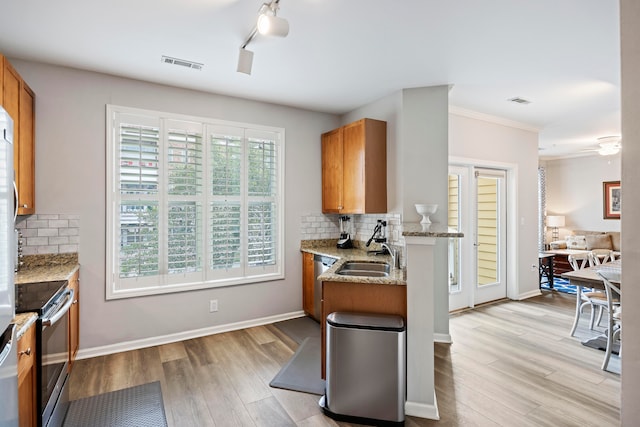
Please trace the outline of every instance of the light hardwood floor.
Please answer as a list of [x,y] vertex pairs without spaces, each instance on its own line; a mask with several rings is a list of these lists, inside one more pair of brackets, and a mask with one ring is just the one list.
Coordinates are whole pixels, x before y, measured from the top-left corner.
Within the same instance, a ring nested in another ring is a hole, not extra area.
[[[453,315],[450,324],[454,344],[435,344],[436,389],[441,420],[436,421],[407,417],[405,426],[619,426],[620,376],[600,370],[603,352],[582,346],[579,339],[568,337],[574,312],[575,297],[554,292],[520,302],[508,301],[496,303]],[[346,423],[337,423],[323,415],[317,405],[318,396],[272,388],[267,385],[295,351],[296,344],[273,326],[268,325],[155,347],[77,361],[71,379],[71,400],[154,381],[161,382],[168,424],[173,427],[196,426],[351,426]],[[587,334],[586,321],[579,328],[579,333]],[[620,364],[616,356],[613,365]]]

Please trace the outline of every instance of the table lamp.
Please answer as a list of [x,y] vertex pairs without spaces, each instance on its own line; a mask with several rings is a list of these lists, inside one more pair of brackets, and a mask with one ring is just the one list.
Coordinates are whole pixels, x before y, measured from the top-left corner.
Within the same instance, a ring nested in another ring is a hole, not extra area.
[[547,226],[552,228],[552,241],[559,240],[559,227],[563,227],[565,224],[565,216],[558,215],[560,216],[546,216],[546,222]]

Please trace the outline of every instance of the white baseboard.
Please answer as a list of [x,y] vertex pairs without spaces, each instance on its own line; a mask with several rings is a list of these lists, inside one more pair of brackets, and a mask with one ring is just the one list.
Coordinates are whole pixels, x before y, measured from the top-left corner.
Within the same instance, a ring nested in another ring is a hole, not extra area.
[[531,291],[518,295],[516,299],[517,300],[519,301],[522,300],[541,295],[542,294],[539,288],[535,290]]
[[440,420],[436,397],[435,390],[434,392],[434,404],[429,404],[418,402],[405,401],[405,415],[435,420]]
[[434,333],[434,342],[451,344],[452,342],[452,338],[450,334],[436,333]]
[[166,335],[146,338],[141,339],[85,349],[79,349],[77,359],[83,359],[111,354],[181,341],[220,333],[238,330],[282,321],[305,316],[303,310],[294,312],[277,315],[222,325],[218,325],[205,328]]

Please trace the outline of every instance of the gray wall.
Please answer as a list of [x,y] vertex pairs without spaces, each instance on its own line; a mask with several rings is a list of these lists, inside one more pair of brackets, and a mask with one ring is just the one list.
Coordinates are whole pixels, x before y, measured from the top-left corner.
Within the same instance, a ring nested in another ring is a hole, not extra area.
[[[495,118],[488,117],[483,120],[481,115],[470,117],[455,113],[450,115],[449,153],[452,158],[463,158],[474,164],[485,167],[493,165],[502,169],[505,165],[512,165],[518,187],[509,190],[509,195],[515,195],[516,199],[510,200],[515,216],[508,219],[507,231],[508,245],[508,298],[517,299],[535,294],[538,290],[538,276],[537,269],[532,271],[531,266],[538,264],[537,236],[538,230],[537,179],[538,156],[537,152],[538,142],[538,132],[504,125],[490,121]],[[508,187],[513,183],[509,181]]]
[[[304,212],[319,212],[321,208],[320,134],[339,125],[339,118],[335,116],[269,104],[181,89],[101,74],[16,60],[12,60],[14,66],[36,93],[36,188],[37,212],[80,215],[81,311],[81,348],[84,349],[205,328],[301,310],[300,218]],[[286,128],[285,215],[285,279],[270,282],[162,295],[106,301],[105,295],[105,104],[112,104]],[[219,299],[219,312],[208,313],[209,299]]]
[[621,177],[621,155],[603,156],[596,154],[591,156],[566,159],[553,160],[544,162],[546,168],[547,200],[547,215],[565,215],[566,226],[558,231],[561,239],[570,234],[571,230],[620,231],[620,220],[603,220],[603,181],[618,181]]
[[625,260],[632,262],[624,261],[622,302],[625,308],[623,316],[624,328],[624,342],[622,353],[622,426],[637,426],[640,418],[640,346],[640,309],[634,304],[640,301],[640,265],[636,262],[640,257],[640,228],[637,223],[640,216],[640,196],[636,187],[640,181],[640,119],[640,104],[637,100],[640,96],[640,32],[640,3],[636,0],[620,0],[621,30],[622,80],[622,131],[624,156],[622,156],[622,194],[623,200],[621,217],[622,225],[621,242]]
[[[437,203],[439,207],[437,212],[431,217],[434,222],[445,223],[447,218],[448,134],[448,85],[422,88],[404,89],[347,114],[342,118],[345,124],[363,117],[367,117],[387,121],[388,212],[402,213],[403,222],[418,222],[421,218],[415,210],[414,203]],[[449,335],[448,318],[447,239],[438,239],[434,254],[435,267],[434,280],[437,285],[435,289],[435,334]]]
[[[38,212],[80,215],[80,254],[82,286],[82,327],[81,343],[83,349],[166,335],[297,311],[301,309],[300,221],[304,213],[321,212],[321,183],[319,134],[365,116],[388,121],[388,212],[402,213],[406,221],[417,222],[420,218],[412,205],[418,201],[434,201],[446,207],[447,139],[451,145],[452,155],[483,158],[490,157],[519,164],[520,194],[535,194],[535,136],[522,130],[459,117],[447,113],[448,86],[410,89],[399,91],[341,117],[170,87],[94,73],[22,61],[12,61],[37,94],[36,191]],[[105,299],[105,107],[107,103],[281,127],[286,128],[286,207],[285,280],[256,284],[111,301]],[[518,198],[518,210],[527,224],[518,233],[521,238],[514,253],[521,273],[518,279],[525,288],[538,286],[528,268],[536,251],[534,198]],[[448,334],[446,285],[436,296],[436,332]],[[208,312],[208,299],[218,299],[220,310],[213,314]],[[511,150],[487,150],[498,141],[506,147],[516,144]],[[446,268],[437,271],[437,281],[446,284]],[[440,209],[433,219],[442,222],[446,221],[446,210]],[[437,262],[446,266],[446,249],[444,244]],[[498,138],[496,128],[503,134]]]

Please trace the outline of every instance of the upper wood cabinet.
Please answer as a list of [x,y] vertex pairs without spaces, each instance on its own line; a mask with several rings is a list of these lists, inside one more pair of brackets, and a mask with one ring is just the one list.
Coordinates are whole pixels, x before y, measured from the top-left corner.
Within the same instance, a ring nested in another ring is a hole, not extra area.
[[362,214],[367,213],[385,213],[387,209],[386,122],[372,119],[362,119],[326,133],[322,135],[322,213]]
[[14,121],[14,159],[15,181],[17,186],[19,203],[18,210],[19,215],[35,214],[35,94],[4,56],[0,55],[2,86],[1,94],[2,105]]

